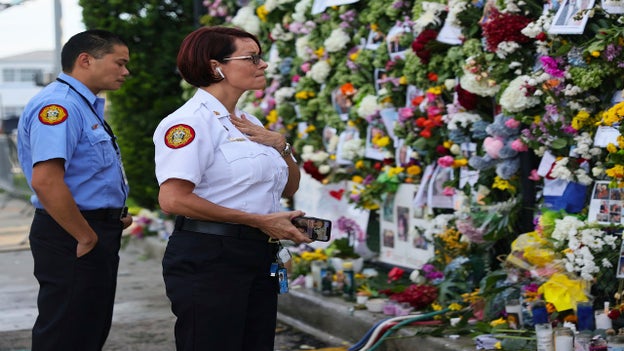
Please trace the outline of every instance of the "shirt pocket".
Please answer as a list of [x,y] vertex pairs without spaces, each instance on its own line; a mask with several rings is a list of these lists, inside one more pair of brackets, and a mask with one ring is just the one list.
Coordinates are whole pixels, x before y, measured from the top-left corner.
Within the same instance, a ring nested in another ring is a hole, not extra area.
[[238,184],[253,184],[271,181],[275,171],[272,166],[274,164],[271,160],[272,155],[266,146],[264,147],[252,142],[231,142],[220,145],[220,149],[228,166],[228,172],[232,180]]
[[108,167],[112,166],[116,154],[110,136],[101,127],[86,134],[90,145],[90,164],[95,170],[99,170]]

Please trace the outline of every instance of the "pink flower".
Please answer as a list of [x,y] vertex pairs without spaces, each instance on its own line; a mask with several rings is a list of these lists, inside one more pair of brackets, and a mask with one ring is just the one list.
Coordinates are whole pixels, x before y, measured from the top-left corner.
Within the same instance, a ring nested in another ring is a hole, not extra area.
[[505,123],[506,127],[513,129],[515,129],[519,127],[520,126],[520,122],[512,118],[512,119],[507,120]]
[[260,99],[263,97],[264,93],[262,90],[257,90],[254,92],[255,98]]
[[413,117],[413,110],[410,108],[408,107],[398,108],[399,121],[403,122],[407,120],[412,117]]
[[539,181],[541,178],[539,174],[537,173],[537,169],[532,169],[528,178],[529,179],[535,181]]
[[528,150],[528,146],[523,142],[519,139],[515,139],[511,144],[511,148],[516,151],[520,152],[524,152]]
[[438,165],[442,167],[451,167],[454,163],[454,157],[453,157],[449,155],[441,157],[437,160]]
[[301,70],[305,73],[307,73],[311,68],[311,64],[308,62],[301,64]]
[[453,187],[447,186],[443,189],[443,192],[442,192],[444,196],[453,196],[455,193],[455,189]]
[[299,81],[301,77],[298,75],[294,75],[292,78],[292,82],[295,83],[299,82]]

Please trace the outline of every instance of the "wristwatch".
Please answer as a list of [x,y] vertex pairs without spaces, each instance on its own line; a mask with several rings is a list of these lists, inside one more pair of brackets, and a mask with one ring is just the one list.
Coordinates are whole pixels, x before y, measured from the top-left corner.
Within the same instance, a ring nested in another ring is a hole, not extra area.
[[290,143],[286,142],[284,148],[281,152],[281,156],[283,157],[288,156],[292,154],[291,146]]

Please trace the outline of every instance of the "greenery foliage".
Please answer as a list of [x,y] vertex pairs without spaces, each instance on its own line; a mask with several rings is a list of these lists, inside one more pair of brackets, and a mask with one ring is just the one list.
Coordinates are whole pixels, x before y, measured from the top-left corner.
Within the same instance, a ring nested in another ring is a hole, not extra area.
[[107,98],[110,103],[109,117],[121,148],[126,172],[131,189],[131,196],[138,205],[148,208],[155,208],[157,204],[157,193],[158,189],[154,169],[154,150],[152,135],[159,121],[180,106],[183,102],[180,77],[176,72],[176,58],[179,44],[187,33],[193,30],[193,0],[176,0],[168,1],[156,0],[124,1],[80,0],[79,4],[83,9],[83,18],[87,29],[105,29],[121,35],[128,44],[130,51],[130,62],[128,66],[131,74],[122,88],[117,91],[108,93]]

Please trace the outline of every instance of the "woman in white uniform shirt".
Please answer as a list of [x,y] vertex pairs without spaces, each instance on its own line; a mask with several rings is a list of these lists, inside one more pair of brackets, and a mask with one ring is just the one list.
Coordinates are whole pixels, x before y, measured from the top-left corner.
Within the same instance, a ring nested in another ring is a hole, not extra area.
[[261,59],[260,45],[256,37],[239,29],[222,27],[203,27],[189,34],[182,43],[177,59],[179,72],[188,83],[199,88],[190,100],[160,123],[154,134],[156,174],[160,187],[159,202],[163,211],[177,215],[175,230],[169,240],[163,262],[163,272],[167,293],[177,318],[175,332],[177,350],[217,350],[222,351],[273,350],[276,322],[278,283],[276,274],[271,274],[280,238],[300,243],[310,241],[292,225],[291,219],[305,214],[301,211],[281,211],[280,198],[292,196],[298,188],[300,176],[299,169],[290,152],[290,146],[282,135],[265,129],[257,118],[235,108],[240,97],[245,91],[265,88],[264,72],[268,65]]

